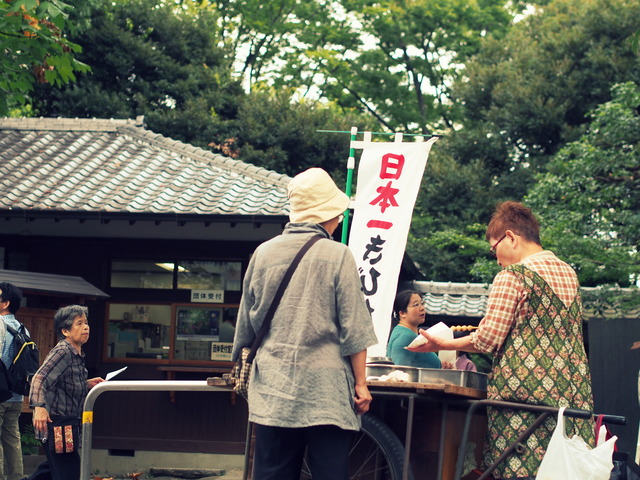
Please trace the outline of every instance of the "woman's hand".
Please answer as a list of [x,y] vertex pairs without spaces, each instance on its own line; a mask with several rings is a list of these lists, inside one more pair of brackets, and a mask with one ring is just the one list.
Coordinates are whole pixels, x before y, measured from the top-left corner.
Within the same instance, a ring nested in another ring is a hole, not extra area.
[[443,339],[440,337],[434,336],[430,334],[424,329],[420,329],[418,333],[427,339],[427,342],[421,345],[414,347],[404,347],[409,351],[421,353],[427,353],[432,352],[436,353],[441,350],[445,350],[441,343]]
[[47,410],[43,407],[35,407],[33,415],[33,422],[34,429],[40,432],[45,435],[47,431],[47,425],[53,420],[51,420]]
[[90,390],[95,386],[100,383],[105,381],[103,378],[99,377],[94,377],[96,378],[88,379],[87,381],[88,389]]
[[355,395],[354,399],[355,409],[356,414],[362,415],[368,411],[372,398],[367,386],[366,383],[360,385],[356,384],[355,387]]
[[454,363],[445,361],[443,361],[442,364],[442,369],[454,369]]

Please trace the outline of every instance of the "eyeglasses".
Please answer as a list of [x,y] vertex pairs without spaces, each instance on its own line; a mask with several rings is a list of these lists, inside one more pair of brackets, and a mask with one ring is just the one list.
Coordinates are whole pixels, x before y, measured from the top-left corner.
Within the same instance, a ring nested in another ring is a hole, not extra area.
[[413,303],[415,304],[408,305],[407,309],[408,308],[417,308],[423,306],[423,304],[421,303]]
[[498,258],[497,257],[496,249],[498,245],[503,239],[507,237],[507,236],[506,232],[494,245],[490,247],[489,251],[494,258]]

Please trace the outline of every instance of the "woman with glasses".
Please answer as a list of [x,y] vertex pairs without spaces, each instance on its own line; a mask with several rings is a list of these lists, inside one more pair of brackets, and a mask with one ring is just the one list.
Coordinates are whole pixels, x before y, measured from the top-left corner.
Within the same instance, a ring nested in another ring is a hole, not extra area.
[[393,308],[393,327],[387,346],[387,356],[391,358],[394,364],[424,368],[441,368],[441,362],[436,353],[427,353],[411,352],[405,348],[413,341],[418,334],[418,327],[425,322],[426,311],[419,293],[412,291],[407,290],[397,293]]
[[[594,410],[589,368],[583,342],[582,325],[582,309],[577,275],[569,265],[541,246],[538,223],[531,210],[519,203],[508,201],[498,206],[487,228],[486,236],[491,252],[503,270],[496,275],[491,287],[486,313],[477,330],[466,337],[450,340],[442,340],[420,331],[430,342],[412,350],[419,352],[446,350],[493,353],[492,371],[486,396],[490,399],[590,410]],[[524,448],[503,461],[492,475],[498,479],[534,479],[556,423],[551,415],[523,444]],[[484,461],[489,466],[534,420],[535,414],[514,410],[487,408],[488,420],[487,442]],[[593,426],[590,421],[567,419],[574,431],[588,443],[594,445]]]

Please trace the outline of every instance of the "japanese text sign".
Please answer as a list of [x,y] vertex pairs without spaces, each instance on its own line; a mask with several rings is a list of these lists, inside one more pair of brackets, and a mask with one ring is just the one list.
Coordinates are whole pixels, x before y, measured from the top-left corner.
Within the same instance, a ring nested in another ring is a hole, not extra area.
[[224,303],[224,290],[191,290],[191,302],[208,303]]
[[369,356],[385,356],[387,339],[389,335],[393,305],[413,211],[430,149],[438,137],[433,137],[425,142],[365,143],[358,169],[356,196],[353,221],[350,234],[349,246],[355,258],[366,302],[372,317],[379,344],[369,349]]

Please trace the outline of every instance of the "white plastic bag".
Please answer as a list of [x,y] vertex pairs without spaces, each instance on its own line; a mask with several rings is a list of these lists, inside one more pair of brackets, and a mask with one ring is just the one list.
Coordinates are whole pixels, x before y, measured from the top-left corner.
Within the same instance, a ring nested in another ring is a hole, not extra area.
[[578,435],[568,439],[565,433],[564,414],[564,408],[559,409],[557,427],[553,433],[535,480],[609,480],[613,464],[612,458],[615,442],[618,437],[613,437],[592,449]]

